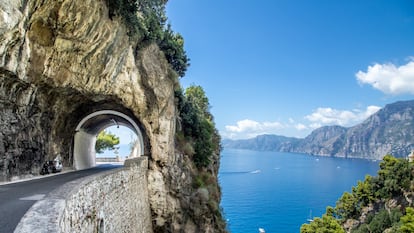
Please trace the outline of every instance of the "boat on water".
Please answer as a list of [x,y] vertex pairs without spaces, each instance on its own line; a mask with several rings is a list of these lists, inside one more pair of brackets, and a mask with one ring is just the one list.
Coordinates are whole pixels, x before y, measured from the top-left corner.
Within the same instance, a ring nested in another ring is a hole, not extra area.
[[310,210],[310,214],[308,220],[307,218],[307,222],[310,222],[308,223],[313,222],[312,214],[312,210]]
[[265,233],[265,230],[263,228],[259,228],[259,233]]

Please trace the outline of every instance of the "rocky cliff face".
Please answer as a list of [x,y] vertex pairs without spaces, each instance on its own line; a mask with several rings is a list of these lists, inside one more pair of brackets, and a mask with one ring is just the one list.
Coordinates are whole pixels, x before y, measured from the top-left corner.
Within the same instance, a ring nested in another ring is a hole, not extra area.
[[[327,126],[316,129],[310,135],[303,139],[281,137],[273,135],[259,136],[256,138],[243,141],[223,141],[224,147],[235,148],[292,152],[329,156],[373,159],[377,160],[382,158],[385,154],[391,154],[397,157],[406,157],[414,148],[414,101],[400,101],[386,106],[360,124],[349,128],[338,126]],[[266,137],[266,143],[263,145],[263,137]]]
[[308,136],[297,145],[293,150],[293,151],[302,153],[324,155],[330,155],[331,153],[335,153],[338,149],[338,143],[341,139],[343,134],[345,133],[347,129],[343,127],[339,126],[325,126],[315,130]]
[[280,136],[276,135],[260,135],[251,139],[238,140],[234,140],[224,139],[222,142],[222,146],[226,148],[231,148],[244,149],[262,151],[273,151],[288,152],[293,150],[301,140],[297,138]]
[[343,149],[337,152],[350,156],[348,157],[356,157],[380,159],[386,154],[391,154],[397,157],[406,157],[414,148],[414,101],[402,101],[387,105],[362,123],[353,127],[349,128],[344,136],[345,140],[343,140]]
[[[176,113],[174,90],[178,84],[177,77],[156,45],[148,45],[137,51],[136,46],[130,41],[125,28],[120,19],[108,17],[108,10],[104,0],[10,0],[0,1],[0,180],[8,180],[20,177],[38,175],[42,162],[60,156],[67,167],[73,166],[73,137],[76,126],[83,117],[97,110],[112,109],[127,115],[136,120],[144,136],[145,152],[150,158],[148,177],[149,200],[153,217],[154,232],[223,232],[224,228],[218,226],[217,215],[203,205],[209,201],[210,196],[192,187],[193,178],[197,173],[188,157],[175,152],[174,142]],[[217,167],[211,171],[217,187]],[[192,205],[190,201],[199,201],[200,205]]]
[[[310,150],[313,154],[330,155],[342,157],[364,158],[371,159],[380,159],[387,154],[391,154],[397,157],[404,157],[408,155],[414,147],[414,101],[402,101],[387,105],[362,123],[350,128],[339,128],[336,126],[325,127],[315,131],[309,136],[304,139],[304,143],[316,145],[319,149]],[[313,141],[311,139],[314,133],[319,131],[324,133],[335,132],[329,138]],[[303,152],[303,148],[298,147],[296,151]]]

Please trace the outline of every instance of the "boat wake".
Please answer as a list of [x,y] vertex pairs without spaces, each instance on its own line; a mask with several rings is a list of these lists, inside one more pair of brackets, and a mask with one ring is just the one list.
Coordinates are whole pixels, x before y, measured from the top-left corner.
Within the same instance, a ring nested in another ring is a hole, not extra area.
[[248,171],[243,171],[227,172],[220,172],[220,174],[225,175],[229,175],[244,174],[254,174],[261,173],[261,171],[259,168],[258,170]]
[[256,170],[249,172],[252,174],[256,174],[261,172],[261,170]]

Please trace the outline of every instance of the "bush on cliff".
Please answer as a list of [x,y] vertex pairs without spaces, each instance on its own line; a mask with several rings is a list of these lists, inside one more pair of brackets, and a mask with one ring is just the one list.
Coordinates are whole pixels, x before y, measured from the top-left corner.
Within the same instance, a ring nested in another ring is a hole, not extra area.
[[[414,201],[414,164],[405,159],[398,159],[390,155],[386,155],[380,165],[380,169],[377,177],[366,176],[365,181],[359,181],[357,185],[352,188],[352,192],[345,192],[337,202],[335,208],[329,208],[332,218],[327,221],[318,221],[319,226],[329,227],[326,224],[332,225],[332,220],[342,225],[344,230],[355,233],[362,232],[394,232],[398,233],[403,232],[413,232],[414,228],[414,212],[411,205]],[[301,232],[318,232],[311,227],[315,224],[311,223],[302,225]]]
[[345,232],[335,218],[326,214],[324,214],[322,218],[315,218],[311,223],[307,224],[303,224],[300,229],[300,233],[312,233],[316,232],[325,233],[345,233]]
[[137,50],[150,43],[156,43],[164,53],[167,60],[179,76],[183,77],[189,65],[189,60],[184,49],[184,39],[179,33],[175,33],[169,24],[166,24],[167,18],[165,11],[165,6],[168,0],[105,0],[109,10],[109,16],[112,20],[113,17],[120,17],[126,26],[131,40],[137,42]]
[[398,230],[402,233],[410,233],[414,232],[414,208],[410,207],[409,206],[406,210],[406,215],[401,217],[401,225]]
[[[176,91],[175,95],[176,97],[179,115],[177,137],[177,145],[182,152],[193,152],[191,155],[195,164],[198,168],[207,167],[211,162],[210,158],[213,153],[219,153],[220,147],[219,140],[220,142],[220,137],[216,129],[213,121],[213,117],[209,111],[209,103],[204,91],[201,86],[191,86],[186,89],[184,94],[182,89]],[[192,150],[187,148],[190,146]]]

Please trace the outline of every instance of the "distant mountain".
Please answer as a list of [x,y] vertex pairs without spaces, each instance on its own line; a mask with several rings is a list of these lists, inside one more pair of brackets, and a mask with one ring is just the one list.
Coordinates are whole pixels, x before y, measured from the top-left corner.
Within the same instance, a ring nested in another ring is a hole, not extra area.
[[225,148],[230,148],[245,149],[261,151],[278,151],[287,152],[291,151],[295,148],[297,143],[299,143],[301,139],[290,137],[281,136],[275,135],[261,135],[251,139],[237,140],[232,140],[226,139],[222,140],[222,146]]
[[226,148],[234,148],[245,149],[303,153],[330,156],[355,158],[380,159],[387,154],[391,154],[397,157],[406,157],[414,148],[414,100],[409,101],[401,101],[387,105],[383,108],[358,125],[349,128],[338,126],[324,126],[313,131],[310,135],[303,139],[294,138],[274,135],[262,135],[252,139],[240,140],[223,140],[222,145]]

